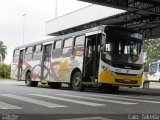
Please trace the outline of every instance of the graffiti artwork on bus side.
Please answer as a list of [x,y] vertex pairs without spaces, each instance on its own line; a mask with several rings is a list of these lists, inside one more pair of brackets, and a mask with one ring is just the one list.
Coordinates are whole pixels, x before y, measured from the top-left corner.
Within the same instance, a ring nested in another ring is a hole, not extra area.
[[[42,72],[41,69],[41,64],[34,65],[33,67],[26,61],[23,62],[23,69],[21,68],[20,67],[21,71],[21,78],[23,74],[24,75],[25,75],[27,70],[31,71],[32,75],[32,80],[36,80],[37,79],[42,80],[40,79],[45,80],[46,80],[50,74],[50,78],[56,82],[59,82],[64,81],[65,77],[65,75],[69,72],[68,67],[68,62],[67,60],[63,62],[58,61],[51,63],[53,62],[46,62],[44,63],[44,67],[43,78],[41,72]],[[15,65],[15,69],[12,69],[12,72],[14,76],[18,77],[18,65]],[[60,69],[55,69],[55,67],[56,66]],[[50,64],[49,68],[48,66],[47,68],[47,64]]]

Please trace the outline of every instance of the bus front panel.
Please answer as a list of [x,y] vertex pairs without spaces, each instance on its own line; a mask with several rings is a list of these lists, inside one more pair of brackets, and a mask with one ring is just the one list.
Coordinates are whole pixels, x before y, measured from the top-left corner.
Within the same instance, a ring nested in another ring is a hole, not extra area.
[[99,83],[105,83],[114,85],[134,86],[141,86],[142,82],[143,64],[142,65],[143,60],[142,53],[142,42],[143,44],[142,36],[141,34],[133,31],[129,31],[128,29],[123,29],[115,27],[110,27],[112,28],[106,28],[105,33],[106,31],[106,39],[104,40],[102,40],[102,44],[101,57],[99,68]]

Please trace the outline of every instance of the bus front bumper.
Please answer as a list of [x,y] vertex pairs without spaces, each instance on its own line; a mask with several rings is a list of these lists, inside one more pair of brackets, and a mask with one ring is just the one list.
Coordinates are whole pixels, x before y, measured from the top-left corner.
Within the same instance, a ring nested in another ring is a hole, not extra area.
[[140,87],[142,84],[142,76],[140,77],[127,76],[117,75],[113,75],[106,71],[102,71],[100,74],[99,79],[99,83],[102,84],[109,84],[121,86],[137,87]]

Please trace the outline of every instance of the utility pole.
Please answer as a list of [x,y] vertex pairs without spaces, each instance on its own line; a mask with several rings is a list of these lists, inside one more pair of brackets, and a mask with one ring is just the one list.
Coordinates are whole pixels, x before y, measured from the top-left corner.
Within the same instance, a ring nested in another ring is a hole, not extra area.
[[57,18],[57,0],[55,0],[55,18]]
[[26,14],[24,14],[22,15],[23,19],[23,27],[22,32],[23,36],[22,41],[24,46],[24,35],[25,29],[24,31],[25,27],[25,18]]

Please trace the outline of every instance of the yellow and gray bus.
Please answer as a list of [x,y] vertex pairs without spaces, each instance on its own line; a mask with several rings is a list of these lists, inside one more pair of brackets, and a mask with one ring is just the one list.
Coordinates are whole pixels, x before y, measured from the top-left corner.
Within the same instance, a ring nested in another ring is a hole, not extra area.
[[53,88],[60,88],[63,83],[69,84],[73,90],[83,90],[87,86],[95,85],[103,87],[112,90],[118,90],[119,86],[136,87],[141,86],[142,82],[143,67],[142,60],[142,51],[143,37],[141,33],[126,28],[115,26],[99,26],[96,27],[80,31],[64,35],[58,36],[54,38],[17,47],[14,49],[13,58],[13,62],[11,66],[11,78],[21,80],[25,80],[25,83],[29,86],[37,86],[38,82],[43,82],[44,80]]

